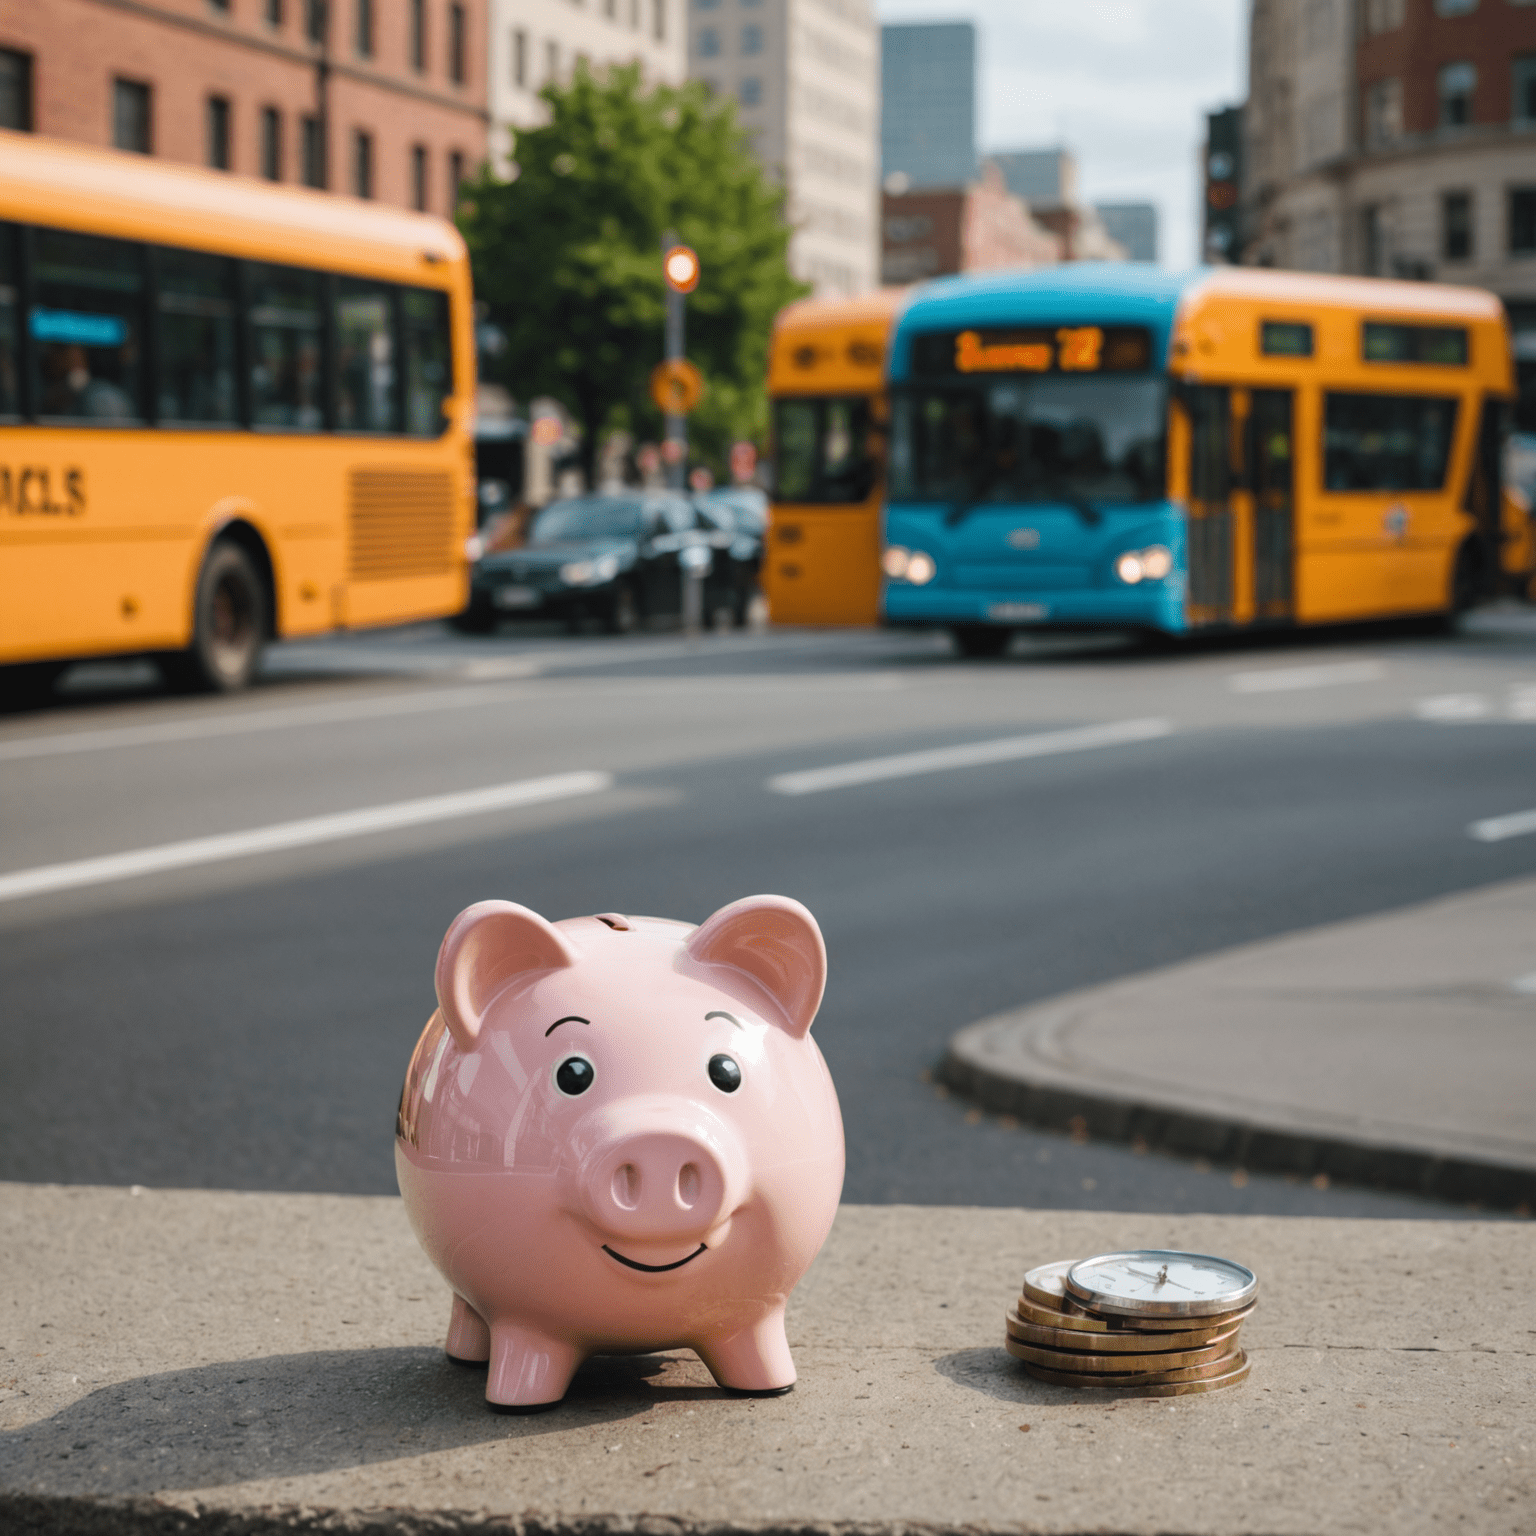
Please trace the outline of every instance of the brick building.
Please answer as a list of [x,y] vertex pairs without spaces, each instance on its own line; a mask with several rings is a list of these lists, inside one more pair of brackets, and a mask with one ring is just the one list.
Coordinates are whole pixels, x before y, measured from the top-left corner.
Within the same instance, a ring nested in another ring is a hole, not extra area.
[[41,0],[0,6],[0,125],[328,190],[449,215],[458,181],[479,166],[487,150],[485,0]]

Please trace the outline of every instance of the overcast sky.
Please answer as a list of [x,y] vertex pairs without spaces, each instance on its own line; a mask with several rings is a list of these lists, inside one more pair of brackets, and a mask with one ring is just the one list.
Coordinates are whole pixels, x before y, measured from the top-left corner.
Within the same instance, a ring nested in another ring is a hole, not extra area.
[[1165,267],[1185,267],[1195,260],[1198,242],[1198,154],[1205,112],[1240,100],[1246,83],[1246,0],[1021,0],[875,0],[881,22],[971,20],[978,30],[978,146],[984,152],[1063,143],[1077,154],[1081,192],[1090,201],[1152,201],[1159,210],[1159,256]]

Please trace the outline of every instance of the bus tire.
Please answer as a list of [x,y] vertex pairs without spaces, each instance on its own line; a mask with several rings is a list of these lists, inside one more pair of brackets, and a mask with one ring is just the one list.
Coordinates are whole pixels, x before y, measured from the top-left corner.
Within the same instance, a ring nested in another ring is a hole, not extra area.
[[65,669],[66,663],[45,661],[0,666],[0,707],[9,710],[25,710],[43,707],[52,701],[57,680]]
[[160,657],[161,666],[172,686],[190,692],[233,692],[247,688],[256,673],[267,632],[267,595],[262,581],[248,553],[231,538],[215,540],[199,574],[194,605],[193,634],[187,649]]
[[1000,656],[1005,652],[1012,638],[1012,631],[1005,627],[980,624],[963,624],[951,626],[950,633],[955,647],[962,656],[969,658],[988,658]]

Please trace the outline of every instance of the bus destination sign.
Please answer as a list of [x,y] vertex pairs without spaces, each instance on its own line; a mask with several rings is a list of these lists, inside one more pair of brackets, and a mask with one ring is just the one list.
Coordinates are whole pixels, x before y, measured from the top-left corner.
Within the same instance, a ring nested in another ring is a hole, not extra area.
[[920,375],[961,374],[1146,372],[1151,366],[1151,335],[1147,327],[1076,325],[1070,326],[993,329],[968,329],[955,333],[931,333],[913,338],[913,370]]

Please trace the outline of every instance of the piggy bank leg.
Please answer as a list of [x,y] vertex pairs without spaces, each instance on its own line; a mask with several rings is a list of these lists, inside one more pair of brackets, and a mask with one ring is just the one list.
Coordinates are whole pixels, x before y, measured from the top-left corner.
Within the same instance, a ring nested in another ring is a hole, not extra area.
[[483,1364],[489,1359],[491,1351],[491,1337],[489,1328],[481,1317],[462,1297],[455,1293],[445,1348],[450,1359],[463,1364]]
[[531,1410],[556,1405],[563,1397],[581,1359],[576,1349],[569,1343],[515,1324],[496,1324],[490,1330],[490,1365],[485,1398],[495,1408],[507,1411]]
[[789,1391],[796,1381],[796,1372],[786,1339],[784,1310],[780,1306],[756,1323],[730,1336],[717,1336],[697,1342],[695,1348],[720,1386],[733,1391],[761,1395],[774,1395]]

